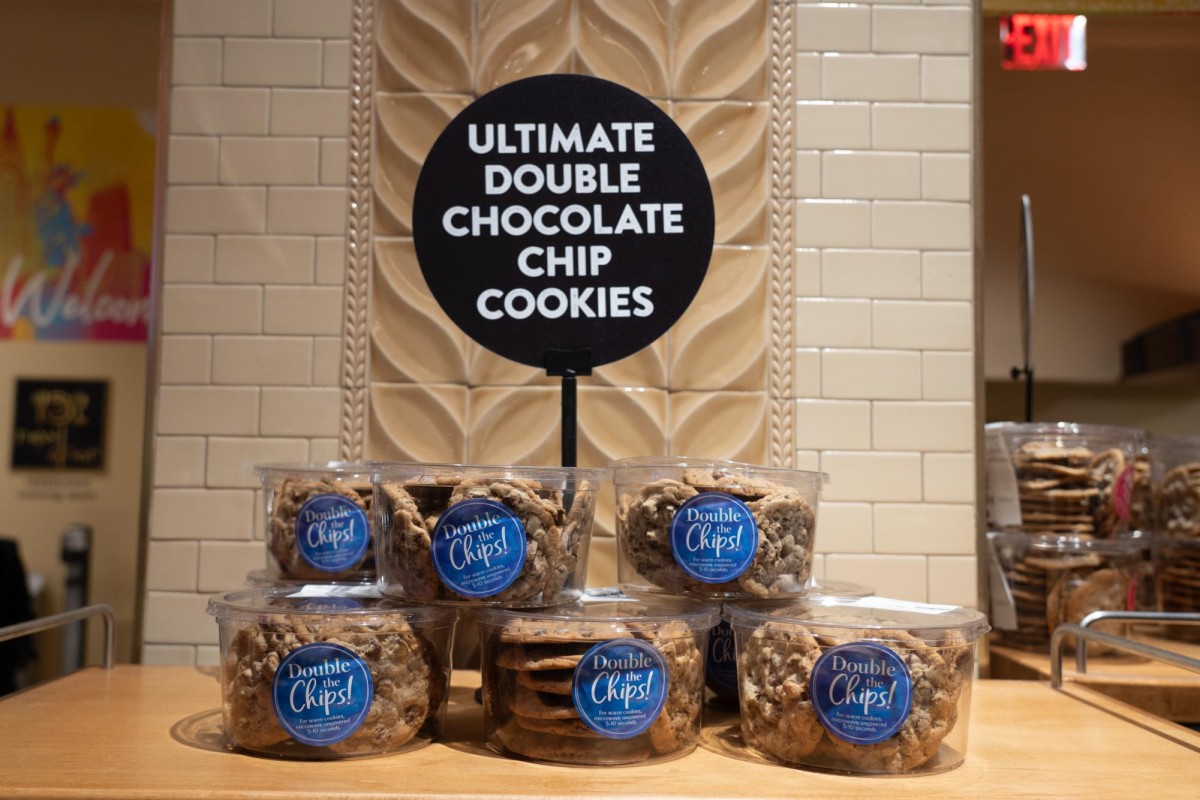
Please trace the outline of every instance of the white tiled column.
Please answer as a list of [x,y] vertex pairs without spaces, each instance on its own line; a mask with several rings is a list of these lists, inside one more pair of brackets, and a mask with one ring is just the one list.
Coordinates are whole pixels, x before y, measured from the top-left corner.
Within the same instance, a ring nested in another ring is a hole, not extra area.
[[325,460],[335,455],[339,418],[339,365],[345,242],[350,0],[175,0],[160,378],[154,490],[152,496],[143,657],[150,663],[211,663],[216,657],[217,627],[203,611],[209,593],[242,585],[248,570],[263,566],[262,498],[251,471],[255,462]]
[[818,466],[832,476],[824,496],[818,545],[826,578],[868,583],[882,593],[909,599],[975,605],[974,409],[971,166],[971,6],[965,1],[935,3],[796,3],[796,236],[797,256],[796,363],[798,464]]

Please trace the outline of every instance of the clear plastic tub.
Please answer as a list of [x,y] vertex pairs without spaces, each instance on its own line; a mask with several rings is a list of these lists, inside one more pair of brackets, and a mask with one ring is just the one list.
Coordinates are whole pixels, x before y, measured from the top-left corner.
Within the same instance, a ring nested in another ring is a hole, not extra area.
[[656,596],[636,598],[604,590],[567,606],[538,612],[486,609],[476,612],[482,643],[484,721],[488,746],[503,754],[533,760],[576,765],[625,765],[651,763],[691,753],[699,741],[704,687],[704,658],[708,633],[718,617],[717,605],[681,598]]
[[1135,458],[1145,442],[1144,433],[1138,429],[1070,423],[1002,423],[985,425],[987,450],[987,520],[992,529],[1018,529],[1037,534],[1060,534],[1111,537],[1129,529],[1134,486]]
[[1153,441],[1153,479],[1157,501],[1158,530],[1162,535],[1173,538],[1191,538],[1200,539],[1200,437],[1156,437]]
[[298,588],[247,589],[212,597],[207,611],[216,618],[220,630],[222,703],[224,732],[228,747],[284,758],[328,759],[389,754],[414,749],[432,741],[441,729],[450,677],[450,649],[456,615],[452,609],[408,606],[383,598],[370,589],[314,585]]
[[827,478],[824,473],[762,467],[710,459],[655,457],[620,460],[611,464],[616,495],[619,581],[625,589],[718,598],[778,597],[802,593],[811,575],[820,488]]
[[584,588],[597,489],[607,475],[607,469],[431,464],[378,465],[373,475],[378,536],[377,561],[381,589],[385,594],[408,601],[510,607],[536,607],[568,602],[578,597]]
[[325,464],[271,464],[258,466],[255,471],[262,482],[265,496],[268,572],[279,577],[313,581],[374,580],[374,542],[372,512],[371,468],[362,463],[330,462]]
[[797,600],[789,604],[750,602],[728,604],[725,614],[734,629],[738,657],[742,735],[750,750],[779,763],[844,774],[931,774],[960,766],[967,750],[971,689],[977,641],[989,628],[982,613],[950,606],[935,606],[869,597],[856,600],[843,599]]
[[[1051,633],[1061,623],[1080,623],[1088,613],[1103,610],[1132,610],[1136,604],[1139,567],[1145,545],[1140,539],[1100,540],[1077,536],[1033,535],[1018,531],[988,532],[992,602],[991,617],[999,643],[1029,650],[1048,651]],[[1103,623],[1099,630],[1121,633],[1125,627],[1118,623]],[[1101,645],[1088,645],[1089,654],[1101,655],[1107,650]]]
[[[1200,613],[1200,538],[1188,539],[1156,537],[1153,544],[1155,564],[1155,583],[1159,610],[1176,613]],[[1200,626],[1175,624],[1163,625],[1163,632],[1168,638],[1191,642],[1200,642]]]
[[[709,702],[718,708],[737,708],[738,700],[737,658],[732,629],[728,621],[723,618],[715,625],[710,634],[706,664],[706,685],[710,691]],[[866,585],[848,582],[819,580],[814,577],[810,579],[804,597],[811,599],[826,597],[853,599],[874,595],[874,590]]]

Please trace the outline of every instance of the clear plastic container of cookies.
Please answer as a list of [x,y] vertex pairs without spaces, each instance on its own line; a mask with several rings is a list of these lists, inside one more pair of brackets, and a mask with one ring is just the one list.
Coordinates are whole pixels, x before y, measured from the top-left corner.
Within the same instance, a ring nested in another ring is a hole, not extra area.
[[748,748],[769,761],[835,773],[877,775],[938,773],[960,766],[967,750],[971,687],[978,639],[989,629],[983,613],[957,607],[910,603],[871,596],[855,600],[836,598],[798,599],[786,604],[756,601],[730,603],[724,611],[734,630],[738,660],[742,736]]
[[270,464],[257,466],[255,471],[263,484],[266,512],[267,573],[281,578],[305,580],[309,582],[375,580],[371,468],[362,463],[330,462],[322,464]]
[[825,473],[755,466],[727,461],[680,457],[631,458],[611,463],[616,494],[616,528],[618,543],[618,580],[625,589],[725,599],[786,596],[803,593],[811,576],[820,490],[827,477]]
[[[722,618],[714,627],[710,634],[705,673],[706,686],[709,690],[709,702],[716,707],[737,709],[738,703],[737,659],[732,628],[727,619]],[[853,599],[874,595],[874,590],[866,585],[849,582],[818,579],[810,578],[804,597],[811,599],[826,597]],[[786,599],[777,602],[785,603],[791,601]]]
[[1180,539],[1200,539],[1200,436],[1181,437],[1156,437],[1152,440],[1153,456],[1152,480],[1154,484],[1157,509],[1157,530],[1163,536]]
[[1145,433],[1138,429],[1071,423],[1020,423],[1003,422],[986,424],[987,466],[987,518],[990,529],[1019,529],[1031,533],[1111,537],[1130,529],[1137,456],[1143,447]]
[[602,589],[563,607],[538,611],[483,609],[476,612],[481,638],[485,733],[489,747],[501,753],[524,759],[575,765],[626,765],[650,763],[691,753],[699,741],[704,688],[704,659],[708,634],[720,614],[717,605],[679,597],[634,597]]
[[[1078,623],[1091,612],[1104,610],[1121,611],[1135,609],[1141,558],[1146,544],[1138,538],[1096,539],[1084,536],[1034,535],[1019,531],[988,532],[991,617],[997,641],[1001,644],[1028,650],[1048,651],[1051,634],[1062,623]],[[1125,633],[1123,623],[1107,622],[1099,624],[1098,629],[1114,633]],[[1099,645],[1088,645],[1089,654],[1103,655],[1107,649]]]
[[387,595],[412,602],[509,607],[541,607],[578,599],[584,588],[597,489],[609,474],[606,469],[433,464],[378,464],[373,475],[378,536],[377,561],[380,589]]
[[219,625],[221,657],[220,676],[224,734],[228,748],[278,757],[315,760],[382,755],[415,749],[435,739],[443,722],[450,677],[450,651],[456,615],[453,609],[405,605],[382,597],[372,588],[323,585],[242,590],[211,597],[207,609]]
[[[1153,544],[1155,567],[1155,582],[1158,610],[1175,613],[1200,613],[1200,538],[1179,538],[1159,536],[1154,538]],[[1200,625],[1163,624],[1163,634],[1168,638],[1190,642],[1200,642]]]

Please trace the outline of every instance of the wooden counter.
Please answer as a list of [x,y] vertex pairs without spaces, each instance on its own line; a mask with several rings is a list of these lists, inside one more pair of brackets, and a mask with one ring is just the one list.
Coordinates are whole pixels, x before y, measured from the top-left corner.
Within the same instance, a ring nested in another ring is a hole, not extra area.
[[863,778],[816,774],[736,757],[737,725],[730,715],[709,721],[701,748],[687,757],[655,765],[623,768],[568,768],[526,763],[500,758],[481,745],[481,709],[472,701],[478,675],[456,672],[444,741],[410,753],[388,757],[336,762],[291,762],[224,752],[218,706],[219,691],[213,671],[187,667],[120,666],[110,671],[92,668],[0,701],[0,797],[149,798],[212,800],[223,798],[401,798],[478,800],[522,797],[667,798],[949,798],[953,797],[1194,798],[1200,793],[1200,734],[1143,716],[1133,724],[1119,715],[1127,710],[1083,688],[1057,693],[1044,684],[1026,681],[979,681],[975,684],[968,753],[963,767],[940,775],[900,778]]
[[[1094,656],[1089,653],[1086,673],[1080,675],[1075,668],[1075,653],[1068,651],[1064,659],[1064,680],[1080,684],[1160,717],[1184,723],[1200,723],[1200,674],[1159,662],[1121,654]],[[1050,676],[1050,659],[1048,654],[1028,651],[991,644],[989,675],[993,678],[1048,681]],[[1133,638],[1156,647],[1200,659],[1200,645],[1161,638],[1148,634],[1134,633]]]

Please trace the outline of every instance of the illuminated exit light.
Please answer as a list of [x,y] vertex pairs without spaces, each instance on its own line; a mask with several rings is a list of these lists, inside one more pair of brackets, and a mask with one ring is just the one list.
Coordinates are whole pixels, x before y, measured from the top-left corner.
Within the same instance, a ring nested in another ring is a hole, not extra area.
[[1002,67],[1008,70],[1057,70],[1080,71],[1086,69],[1086,17],[1080,15],[1014,14],[1000,18],[1000,37],[1003,50]]

